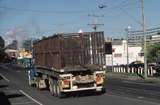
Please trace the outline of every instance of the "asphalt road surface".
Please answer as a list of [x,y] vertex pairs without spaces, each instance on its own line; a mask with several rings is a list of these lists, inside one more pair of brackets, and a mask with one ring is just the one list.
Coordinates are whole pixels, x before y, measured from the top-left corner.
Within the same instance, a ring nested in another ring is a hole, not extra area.
[[60,99],[56,97],[52,96],[48,90],[37,90],[36,88],[28,86],[27,75],[27,70],[21,68],[14,65],[8,65],[10,64],[2,65],[1,63],[0,68],[0,105],[160,105],[160,85],[153,84],[149,83],[142,83],[124,80],[121,79],[107,78],[106,87],[106,93],[105,93],[101,95],[96,95],[90,92],[83,92],[67,96],[66,98]]

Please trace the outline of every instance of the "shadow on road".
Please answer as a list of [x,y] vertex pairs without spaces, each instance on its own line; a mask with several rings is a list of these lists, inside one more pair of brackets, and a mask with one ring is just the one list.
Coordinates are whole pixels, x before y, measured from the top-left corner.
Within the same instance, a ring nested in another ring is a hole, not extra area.
[[22,94],[10,94],[12,95],[7,95],[7,98],[15,98],[20,97],[24,97],[24,95]]
[[5,94],[4,92],[0,92],[0,101],[1,105],[11,105],[11,104],[8,99],[8,98]]
[[0,85],[0,88],[4,88],[9,86],[8,85]]
[[3,105],[11,105],[10,100],[9,102],[9,98],[15,98],[20,97],[24,97],[24,95],[22,94],[15,94],[7,95],[3,92],[0,92],[0,104]]
[[96,96],[100,96],[104,94],[105,92],[106,91],[102,92],[88,91],[80,91],[82,92],[76,91],[78,92],[74,92],[66,94],[65,95],[63,98],[77,97],[87,97]]
[[2,80],[3,79],[0,75],[0,80]]
[[[0,88],[4,88],[9,86],[8,85],[0,85]],[[2,80],[4,78],[0,76],[0,80]]]

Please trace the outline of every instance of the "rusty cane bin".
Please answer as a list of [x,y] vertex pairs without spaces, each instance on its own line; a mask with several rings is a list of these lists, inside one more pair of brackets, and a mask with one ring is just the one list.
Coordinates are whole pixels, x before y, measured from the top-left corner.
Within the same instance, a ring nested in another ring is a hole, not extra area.
[[105,64],[104,45],[104,36],[103,32],[84,32],[82,33],[78,33],[60,34],[56,34],[52,36],[45,38],[44,38],[41,40],[34,42],[33,46],[33,50],[35,55],[35,65],[39,66],[43,66],[48,68],[52,68],[53,67],[57,69],[62,69],[68,67],[82,66],[94,64],[92,65],[103,65]]

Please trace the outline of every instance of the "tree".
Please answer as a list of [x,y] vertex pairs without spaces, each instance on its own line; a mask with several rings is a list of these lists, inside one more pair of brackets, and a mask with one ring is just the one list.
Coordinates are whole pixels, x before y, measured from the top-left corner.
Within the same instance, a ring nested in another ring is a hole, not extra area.
[[156,62],[159,57],[160,59],[160,43],[156,43],[149,45],[147,49],[148,49],[147,53],[148,51],[147,55],[147,58],[149,63],[155,63]]
[[5,43],[4,39],[0,36],[0,49],[3,49],[5,47]]
[[0,35],[0,62],[4,62],[5,60],[6,55],[7,56],[5,52],[4,53],[5,48],[4,50],[5,46],[5,41],[4,40]]

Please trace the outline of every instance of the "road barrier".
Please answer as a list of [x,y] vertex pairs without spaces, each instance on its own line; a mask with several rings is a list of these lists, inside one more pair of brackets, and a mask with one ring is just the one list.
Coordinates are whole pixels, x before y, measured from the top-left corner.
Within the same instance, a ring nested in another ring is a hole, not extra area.
[[[128,67],[128,70],[126,65],[124,65],[120,66],[122,65],[118,66],[112,66],[114,67],[110,66],[107,66],[107,71],[119,73],[126,73],[135,74],[139,74],[143,75],[144,73],[144,67]],[[153,66],[148,66],[147,73],[148,76],[154,76],[155,73],[156,75],[156,71]]]

